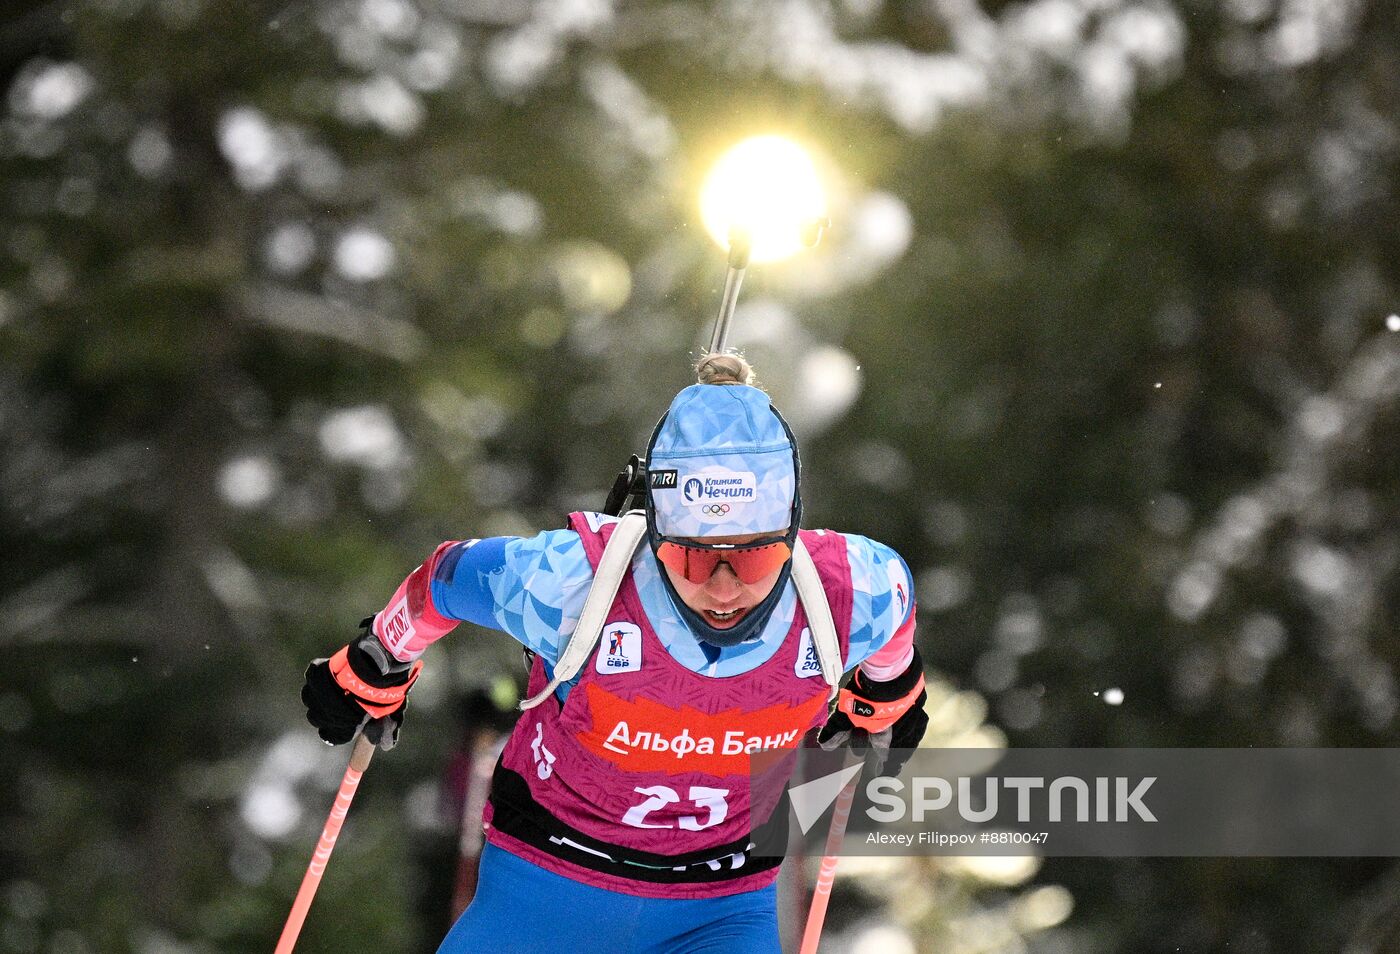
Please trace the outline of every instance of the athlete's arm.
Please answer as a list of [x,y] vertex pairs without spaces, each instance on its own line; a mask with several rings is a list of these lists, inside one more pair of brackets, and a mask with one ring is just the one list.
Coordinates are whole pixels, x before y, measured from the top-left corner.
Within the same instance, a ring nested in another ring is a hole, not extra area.
[[838,696],[837,709],[817,738],[825,748],[848,744],[857,734],[864,738],[877,758],[880,772],[895,776],[922,738],[929,720],[924,708],[927,697],[923,666],[914,642],[915,606],[909,569],[897,553],[884,545],[859,536],[847,535],[848,559],[852,572],[853,599],[850,647],[846,668],[858,669]]
[[465,621],[506,632],[551,664],[556,660],[560,640],[574,629],[593,576],[578,534],[571,530],[555,530],[528,537],[499,537],[444,543],[402,583],[373,623],[374,633],[393,657],[403,663],[417,658],[431,644]]
[[851,632],[845,670],[859,666],[867,680],[881,682],[892,680],[907,670],[914,657],[914,640],[916,609],[912,578],[909,569],[899,554],[885,545],[861,536],[847,534],[846,540],[853,587]]

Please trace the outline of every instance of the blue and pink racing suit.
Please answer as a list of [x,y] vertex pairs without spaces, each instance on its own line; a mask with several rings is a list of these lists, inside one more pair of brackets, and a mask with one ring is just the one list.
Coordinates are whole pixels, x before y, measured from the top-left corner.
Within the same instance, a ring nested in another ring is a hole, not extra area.
[[[497,766],[485,822],[490,850],[483,855],[479,895],[444,942],[441,952],[534,950],[565,942],[596,948],[599,924],[632,926],[610,950],[778,951],[772,862],[757,863],[745,853],[751,828],[747,754],[756,749],[795,744],[807,730],[825,722],[827,694],[794,586],[789,582],[758,636],[731,648],[698,643],[675,608],[651,552],[643,546],[619,589],[592,663],[520,719]],[[614,518],[596,514],[573,514],[567,529],[526,537],[443,543],[402,585],[375,621],[375,632],[394,657],[408,662],[463,619],[507,632],[536,654],[529,691],[545,686],[565,638],[575,627]],[[915,611],[909,570],[894,551],[866,538],[825,531],[802,531],[831,606],[847,671],[859,664],[869,679],[886,680],[904,671],[911,659]]]

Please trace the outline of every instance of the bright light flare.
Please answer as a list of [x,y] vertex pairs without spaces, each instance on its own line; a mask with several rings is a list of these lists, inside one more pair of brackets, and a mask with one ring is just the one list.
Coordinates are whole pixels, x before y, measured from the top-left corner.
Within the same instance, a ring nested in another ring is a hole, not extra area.
[[826,215],[826,200],[814,161],[801,146],[780,136],[768,135],[743,140],[723,154],[707,176],[700,193],[701,217],[708,232],[721,247],[728,248],[731,229],[745,230],[751,241],[750,259],[755,262],[771,262],[792,256],[804,248],[803,232],[813,221]]

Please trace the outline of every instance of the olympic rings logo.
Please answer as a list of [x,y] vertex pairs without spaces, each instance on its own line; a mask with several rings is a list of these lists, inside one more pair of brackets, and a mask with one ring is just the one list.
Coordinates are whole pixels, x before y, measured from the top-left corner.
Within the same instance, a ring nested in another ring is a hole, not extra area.
[[705,505],[701,508],[703,515],[720,516],[728,514],[731,508],[727,503],[721,503],[717,504],[709,504]]

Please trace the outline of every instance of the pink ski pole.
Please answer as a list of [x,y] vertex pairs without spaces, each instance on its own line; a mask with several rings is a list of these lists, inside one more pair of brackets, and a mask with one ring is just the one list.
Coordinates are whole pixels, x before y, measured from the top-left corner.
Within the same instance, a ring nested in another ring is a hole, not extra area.
[[857,774],[844,787],[836,802],[830,830],[814,888],[812,901],[801,943],[799,954],[816,954],[839,859],[836,853],[844,836],[854,796],[860,778]]
[[360,780],[374,753],[376,746],[361,734],[356,740],[340,787],[307,870],[297,894],[275,950],[275,954],[291,954],[321,879]]

